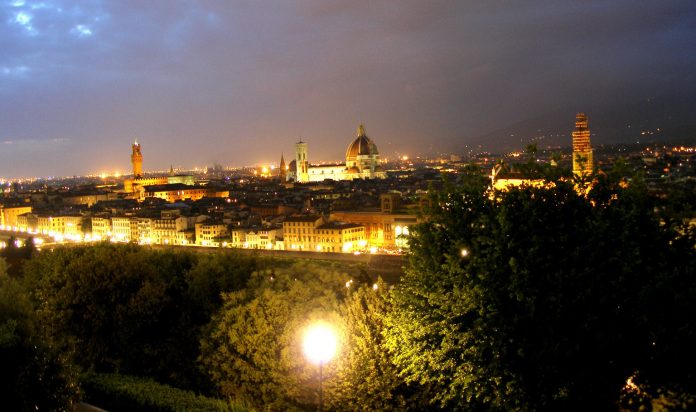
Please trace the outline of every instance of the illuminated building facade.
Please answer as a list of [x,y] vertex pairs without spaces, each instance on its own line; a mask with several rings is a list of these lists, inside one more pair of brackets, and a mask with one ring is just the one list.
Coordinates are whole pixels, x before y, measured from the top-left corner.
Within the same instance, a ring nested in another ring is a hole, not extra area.
[[[111,217],[112,226],[112,230],[113,238],[118,241],[130,241],[132,237],[136,238],[135,234],[132,235],[132,227],[131,223],[132,217]],[[137,235],[137,226],[135,232]]]
[[162,217],[151,219],[150,226],[149,237],[143,238],[142,235],[140,241],[144,243],[171,245],[185,245],[193,243],[195,232],[194,228],[195,222],[195,218],[180,216],[167,216],[163,213]]
[[38,218],[35,214],[31,213],[26,213],[21,215],[17,216],[17,221],[15,227],[6,226],[6,229],[10,229],[14,230],[15,228],[20,231],[26,232],[27,231],[37,231],[38,223]]
[[364,227],[365,235],[365,239],[369,247],[373,247],[390,249],[395,248],[402,248],[407,245],[406,238],[409,233],[409,228],[417,223],[417,216],[413,214],[403,214],[385,213],[378,211],[339,211],[331,213],[331,219],[358,224]]
[[174,184],[170,184],[147,186],[139,188],[140,194],[139,199],[144,200],[151,197],[163,199],[169,202],[174,202],[189,199],[194,201],[199,200],[205,197],[213,197],[224,198],[229,196],[229,191],[197,186],[191,186],[179,183]]
[[576,118],[575,129],[572,133],[573,149],[573,173],[580,176],[591,174],[593,169],[593,153],[590,142],[590,131],[588,127],[588,120],[585,113],[577,113]]
[[276,238],[279,234],[279,230],[273,229],[255,229],[245,232],[245,239],[241,246],[242,248],[257,249],[264,249],[268,250],[275,249],[282,249],[282,243],[277,242]]
[[210,219],[205,221],[196,223],[195,226],[195,232],[196,244],[202,246],[221,246],[220,238],[229,236],[228,225],[221,220],[216,220]]
[[543,187],[548,186],[544,179],[533,179],[522,173],[516,172],[503,171],[501,165],[496,165],[492,168],[491,179],[492,187],[497,190],[505,190],[511,187],[531,186],[532,187]]
[[116,241],[125,242],[131,242],[129,241],[138,242],[143,237],[149,236],[150,228],[150,219],[131,216],[118,216],[111,218],[112,228],[112,239]]
[[326,165],[309,165],[307,143],[301,141],[295,144],[296,152],[293,171],[292,163],[287,178],[292,179],[299,183],[323,181],[329,179],[333,180],[378,179],[386,178],[386,173],[379,163],[379,154],[376,146],[372,140],[367,136],[363,125],[359,125],[357,136],[346,150],[346,159],[345,163]]
[[289,216],[283,223],[284,246],[286,250],[312,251],[323,252],[352,252],[364,249],[368,245],[365,236],[365,227],[361,224],[331,221],[327,222],[323,217],[314,215]]
[[4,228],[12,228],[18,226],[18,218],[19,216],[27,213],[31,213],[33,207],[29,206],[10,206],[4,207],[0,205],[0,226]]
[[91,217],[91,233],[92,239],[97,240],[105,240],[109,238],[112,234],[111,219],[107,217]]

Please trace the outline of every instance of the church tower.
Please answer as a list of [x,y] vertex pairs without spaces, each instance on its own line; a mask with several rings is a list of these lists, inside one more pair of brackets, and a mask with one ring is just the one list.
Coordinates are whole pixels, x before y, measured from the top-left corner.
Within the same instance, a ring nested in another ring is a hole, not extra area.
[[134,179],[142,177],[142,161],[143,159],[141,151],[141,147],[136,139],[132,146],[132,153],[131,158],[133,170],[133,175]]
[[590,131],[588,127],[588,120],[585,113],[576,113],[576,125],[575,129],[572,133],[573,149],[573,174],[580,176],[590,174],[593,169],[593,154],[590,142]]
[[287,171],[287,167],[285,163],[284,156],[282,153],[281,156],[279,171],[279,179],[281,183],[286,181]]
[[296,149],[296,182],[304,183],[309,181],[308,168],[309,164],[307,158],[307,143],[301,141],[296,143],[295,147]]

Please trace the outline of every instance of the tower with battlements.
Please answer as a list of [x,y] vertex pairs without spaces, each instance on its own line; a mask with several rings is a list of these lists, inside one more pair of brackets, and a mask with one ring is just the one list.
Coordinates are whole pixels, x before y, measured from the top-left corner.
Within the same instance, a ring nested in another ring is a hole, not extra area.
[[133,171],[133,178],[136,179],[142,177],[142,165],[143,157],[141,151],[141,147],[136,139],[132,146],[132,150],[131,159]]

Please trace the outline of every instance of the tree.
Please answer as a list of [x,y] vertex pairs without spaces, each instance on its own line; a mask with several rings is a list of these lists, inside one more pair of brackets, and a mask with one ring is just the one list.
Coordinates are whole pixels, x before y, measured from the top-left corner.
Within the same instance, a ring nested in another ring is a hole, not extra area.
[[36,250],[33,237],[27,238],[19,248],[17,244],[19,241],[15,236],[10,236],[6,243],[6,247],[0,252],[0,257],[5,258],[8,264],[7,271],[8,274],[13,277],[17,277],[21,276],[24,262],[33,256],[33,255]]
[[[428,220],[412,229],[410,265],[402,282],[394,291],[395,307],[388,320],[387,344],[405,380],[431,386],[435,404],[447,409],[526,410],[615,409],[621,389],[637,371],[654,382],[666,382],[668,368],[675,368],[680,385],[693,384],[693,356],[686,347],[694,347],[693,322],[685,314],[668,321],[666,307],[694,313],[695,282],[692,276],[695,261],[693,240],[661,224],[653,213],[653,204],[640,184],[626,185],[609,177],[596,177],[595,185],[586,197],[576,192],[572,183],[557,179],[546,188],[522,187],[486,195],[486,186],[467,178],[459,187],[449,186],[433,197]],[[687,365],[675,362],[681,357]]]
[[0,258],[0,365],[0,393],[4,409],[18,411],[52,410],[67,411],[76,400],[79,393],[75,371],[63,356],[55,351],[48,336],[42,336],[37,326],[33,307],[20,283],[7,275],[4,259]]
[[[299,263],[290,267],[258,271],[252,277],[246,289],[224,295],[224,306],[211,322],[208,332],[201,341],[202,350],[201,361],[203,368],[217,385],[222,395],[262,405],[267,410],[294,410],[303,409],[317,402],[317,367],[306,360],[301,348],[302,332],[314,320],[323,320],[334,324],[338,331],[342,330],[342,323],[338,314],[339,303],[343,300],[346,291],[345,284],[350,277],[329,267],[306,263]],[[331,362],[323,368],[326,380],[332,379],[335,363]]]
[[201,374],[196,364],[201,329],[221,304],[220,293],[235,290],[244,286],[254,265],[254,258],[232,257],[228,255],[202,256],[187,252],[155,251],[132,245],[98,244],[100,245],[63,248],[42,252],[26,264],[25,284],[38,308],[38,319],[49,335],[55,336],[62,350],[71,354],[80,366],[100,372],[117,372],[149,377],[181,387],[202,390],[206,389],[205,375]]
[[392,309],[390,286],[380,280],[373,284],[350,284],[351,292],[339,309],[345,325],[343,351],[336,363],[336,374],[329,383],[327,390],[331,410],[344,411],[362,410],[381,411],[389,411],[420,410],[427,405],[422,398],[424,390],[416,385],[408,385],[398,375],[398,370],[387,350],[384,337],[385,321],[388,314]]

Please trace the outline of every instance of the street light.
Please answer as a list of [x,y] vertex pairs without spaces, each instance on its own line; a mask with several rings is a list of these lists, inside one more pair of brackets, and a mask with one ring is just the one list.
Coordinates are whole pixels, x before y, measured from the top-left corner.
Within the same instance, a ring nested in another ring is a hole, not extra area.
[[337,339],[334,330],[327,323],[318,323],[308,328],[304,336],[303,347],[305,355],[314,363],[318,363],[319,369],[319,411],[321,412],[323,407],[322,374],[322,370],[323,364],[331,360],[335,355],[337,347]]

